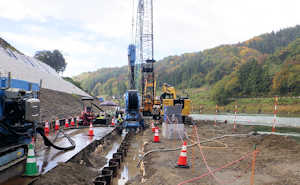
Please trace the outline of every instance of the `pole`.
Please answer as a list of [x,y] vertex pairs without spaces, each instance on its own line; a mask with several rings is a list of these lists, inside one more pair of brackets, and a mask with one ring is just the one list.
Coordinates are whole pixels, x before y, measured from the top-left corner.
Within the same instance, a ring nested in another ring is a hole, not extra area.
[[278,98],[279,97],[275,96],[274,107],[274,117],[273,121],[272,132],[275,132],[276,131],[275,127],[277,119],[277,110]]
[[234,122],[234,131],[236,131],[236,125],[237,111],[237,105],[235,105],[235,109],[234,112],[235,110],[234,115],[235,113]]
[[214,126],[216,126],[216,117],[218,113],[218,105],[216,103],[216,111],[214,123]]

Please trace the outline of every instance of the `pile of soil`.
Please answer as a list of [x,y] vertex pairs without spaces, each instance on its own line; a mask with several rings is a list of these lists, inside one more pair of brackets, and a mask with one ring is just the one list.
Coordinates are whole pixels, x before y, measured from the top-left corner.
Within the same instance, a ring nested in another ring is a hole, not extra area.
[[[82,97],[78,95],[65,93],[64,92],[60,92],[48,89],[41,89],[40,94],[41,107],[40,110],[41,117],[41,121],[50,120],[55,120],[56,118],[60,119],[67,118],[74,116],[80,115],[81,111],[83,111],[83,105],[89,105],[90,102],[86,102],[88,101],[82,102],[81,99]],[[93,103],[99,106],[100,102],[94,99]],[[99,110],[95,110],[96,113]]]

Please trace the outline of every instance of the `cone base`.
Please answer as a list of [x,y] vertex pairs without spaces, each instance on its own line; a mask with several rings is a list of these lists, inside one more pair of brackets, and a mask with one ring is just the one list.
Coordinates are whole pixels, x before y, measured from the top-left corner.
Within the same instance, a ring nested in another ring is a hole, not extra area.
[[35,164],[37,163],[28,163],[30,164],[26,164],[25,171],[23,175],[21,176],[34,177],[41,175],[38,171],[39,167],[38,169],[38,165]]
[[35,173],[37,174],[24,174],[21,176],[26,177],[37,177],[41,175],[40,173]]
[[188,165],[178,165],[178,164],[174,166],[177,168],[190,168],[190,166]]
[[94,133],[93,132],[89,132],[88,136],[94,136]]

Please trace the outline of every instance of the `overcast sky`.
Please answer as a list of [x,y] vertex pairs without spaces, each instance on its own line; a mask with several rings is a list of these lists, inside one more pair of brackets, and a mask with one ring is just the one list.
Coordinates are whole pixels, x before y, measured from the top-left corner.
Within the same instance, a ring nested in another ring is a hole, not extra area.
[[[62,51],[68,64],[64,76],[73,76],[88,71],[94,71],[99,68],[106,67],[122,66],[127,64],[127,47],[131,40],[131,25],[133,0],[0,0],[0,37],[2,37],[22,52],[32,57],[36,51],[58,49]],[[158,60],[170,55],[179,55],[185,52],[199,51],[217,46],[221,44],[230,44],[246,40],[257,35],[300,24],[300,0],[154,0],[154,34],[155,59]],[[136,5],[138,0],[134,0]]]

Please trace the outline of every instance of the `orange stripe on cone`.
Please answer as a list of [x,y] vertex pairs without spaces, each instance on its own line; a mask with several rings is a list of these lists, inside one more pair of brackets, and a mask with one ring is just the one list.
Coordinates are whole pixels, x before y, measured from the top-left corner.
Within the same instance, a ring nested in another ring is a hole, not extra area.
[[49,128],[49,124],[47,120],[45,123],[44,131],[45,133],[49,133],[50,132]]
[[75,126],[74,118],[72,116],[71,121],[71,126]]
[[159,132],[158,127],[155,127],[155,132],[153,142],[158,143],[160,142],[159,136]]
[[152,129],[152,133],[156,132],[155,131],[154,121],[153,123],[152,121],[151,125]]
[[185,168],[189,168],[189,165],[187,163],[187,144],[184,140],[183,146],[182,144],[182,149],[178,160],[177,165],[176,167]]
[[90,122],[90,124],[88,136],[94,136],[94,134],[92,122]]
[[55,130],[59,130],[60,124],[58,119],[56,119],[55,126]]
[[115,126],[115,118],[113,117],[111,122],[111,126]]
[[65,128],[69,128],[69,123],[68,119],[65,119]]

